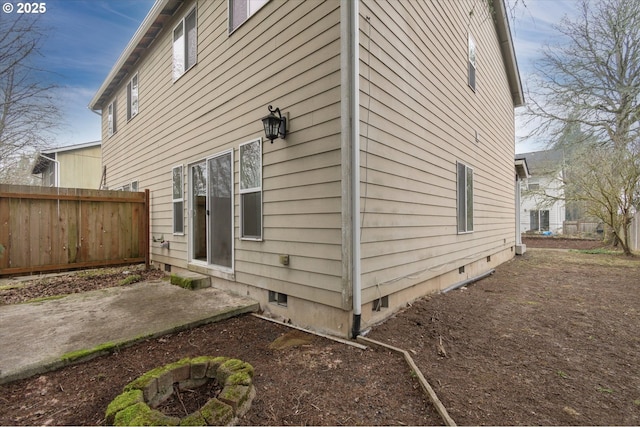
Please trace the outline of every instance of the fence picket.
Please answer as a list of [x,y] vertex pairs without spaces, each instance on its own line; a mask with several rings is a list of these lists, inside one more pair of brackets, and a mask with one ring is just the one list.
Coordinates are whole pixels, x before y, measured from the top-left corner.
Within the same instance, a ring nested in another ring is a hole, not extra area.
[[6,185],[2,184],[0,190],[0,276],[7,275],[66,270],[77,268],[148,262],[148,219],[144,215],[149,212],[147,193],[141,193],[95,190],[65,189]]

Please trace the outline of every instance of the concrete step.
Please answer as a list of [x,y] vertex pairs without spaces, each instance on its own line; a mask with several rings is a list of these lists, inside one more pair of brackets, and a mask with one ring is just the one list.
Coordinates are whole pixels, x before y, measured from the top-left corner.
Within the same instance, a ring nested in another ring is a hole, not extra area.
[[192,290],[196,290],[211,287],[211,281],[209,276],[204,275],[194,272],[183,272],[179,273],[171,274],[170,280],[171,284],[187,289]]

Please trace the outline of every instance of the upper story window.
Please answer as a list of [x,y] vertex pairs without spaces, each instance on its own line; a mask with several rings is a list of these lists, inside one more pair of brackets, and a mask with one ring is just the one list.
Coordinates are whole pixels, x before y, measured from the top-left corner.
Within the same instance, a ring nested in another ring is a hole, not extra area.
[[116,131],[116,101],[114,100],[113,102],[108,105],[108,114],[107,118],[108,124],[108,136],[112,136]]
[[468,39],[468,84],[475,92],[476,88],[476,45],[474,40],[471,34],[469,34]]
[[229,4],[229,32],[231,33],[269,1],[267,0],[228,0]]
[[462,163],[458,162],[457,165],[457,224],[459,233],[464,233],[473,231],[473,169]]
[[193,66],[197,61],[197,37],[196,14],[196,8],[193,8],[176,26],[173,31],[173,65],[172,70],[173,80],[175,81]]
[[133,117],[138,114],[138,74],[136,73],[130,81],[127,86],[127,120],[129,120]]

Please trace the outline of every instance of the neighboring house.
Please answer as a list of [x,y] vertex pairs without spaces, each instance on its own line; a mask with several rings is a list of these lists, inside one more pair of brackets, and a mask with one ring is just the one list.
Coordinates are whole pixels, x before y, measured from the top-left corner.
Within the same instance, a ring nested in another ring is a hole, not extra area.
[[[420,296],[481,275],[515,255],[514,107],[524,102],[503,0],[477,0],[382,2],[374,1],[158,0],[90,103],[90,109],[103,112],[103,160],[111,189],[135,180],[151,193],[152,263],[169,272],[194,271],[210,275],[214,286],[256,298],[264,310],[303,326],[345,336],[354,335]],[[271,104],[288,117],[286,138],[266,139],[262,120]]]
[[564,156],[562,150],[547,150],[536,152],[517,154],[515,159],[525,159],[529,169],[530,177],[521,182],[520,227],[522,232],[539,232],[550,231],[556,234],[561,234],[566,215],[565,201],[563,197],[563,174]]
[[41,177],[41,186],[54,187],[99,189],[102,175],[101,141],[87,143],[72,145],[43,151],[38,154],[32,166],[32,174]]

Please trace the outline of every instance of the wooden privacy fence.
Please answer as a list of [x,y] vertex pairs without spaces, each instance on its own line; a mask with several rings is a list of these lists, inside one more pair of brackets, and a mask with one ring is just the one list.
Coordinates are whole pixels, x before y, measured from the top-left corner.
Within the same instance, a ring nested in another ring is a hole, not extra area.
[[61,271],[73,269],[139,263],[144,262],[149,266],[149,192],[130,192],[6,185],[0,184],[0,276],[41,272]]

